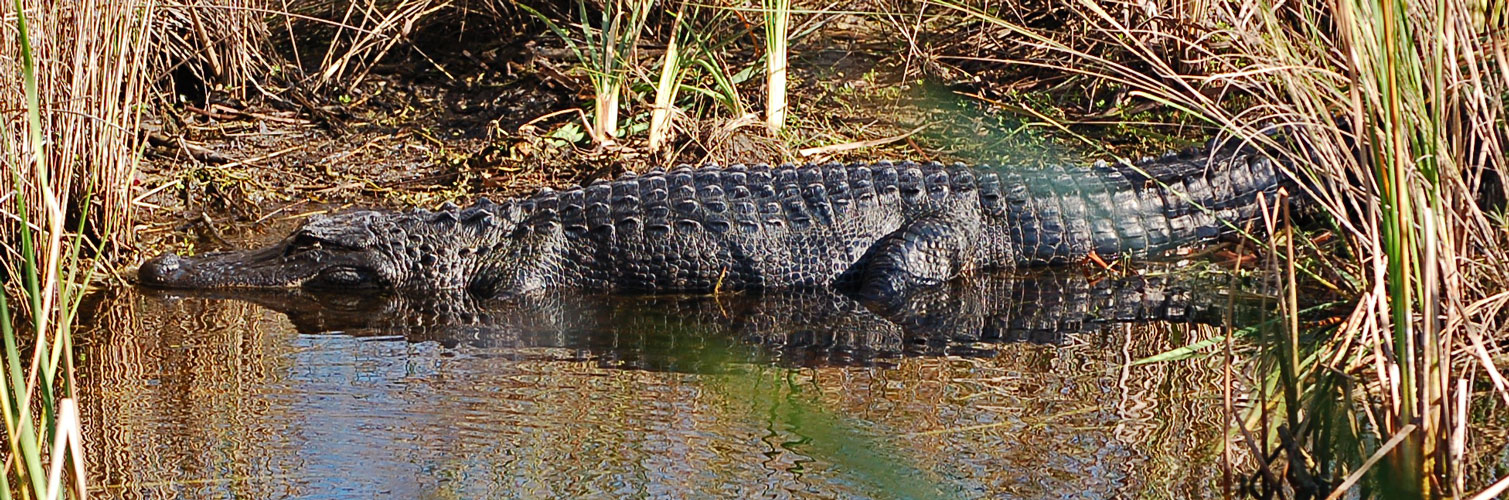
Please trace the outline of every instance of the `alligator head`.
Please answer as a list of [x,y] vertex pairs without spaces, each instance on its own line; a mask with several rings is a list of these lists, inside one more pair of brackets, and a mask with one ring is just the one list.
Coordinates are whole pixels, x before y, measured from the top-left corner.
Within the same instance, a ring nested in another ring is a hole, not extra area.
[[190,257],[167,253],[145,262],[137,271],[140,284],[156,287],[190,289],[227,288],[302,288],[343,290],[423,288],[440,289],[464,289],[473,270],[501,243],[496,235],[508,233],[516,222],[512,203],[497,205],[484,201],[464,210],[451,207],[439,212],[418,211],[408,212],[359,211],[327,216],[314,216],[290,236],[266,248],[241,251],[214,252]]

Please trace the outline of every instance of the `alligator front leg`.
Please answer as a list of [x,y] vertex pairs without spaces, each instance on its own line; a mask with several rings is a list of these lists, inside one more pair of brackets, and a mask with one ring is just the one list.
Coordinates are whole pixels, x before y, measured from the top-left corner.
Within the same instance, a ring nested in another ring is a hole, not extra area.
[[973,268],[971,233],[961,229],[967,225],[940,218],[924,218],[915,221],[875,242],[860,261],[847,274],[848,280],[856,286],[860,298],[873,302],[888,302],[903,298],[913,289],[936,286]]

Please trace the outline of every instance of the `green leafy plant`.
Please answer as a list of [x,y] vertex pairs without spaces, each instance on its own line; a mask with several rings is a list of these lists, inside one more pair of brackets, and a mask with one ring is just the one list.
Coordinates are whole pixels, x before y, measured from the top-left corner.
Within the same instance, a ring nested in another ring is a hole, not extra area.
[[607,0],[594,18],[585,0],[578,0],[576,4],[579,21],[575,26],[577,33],[571,33],[542,12],[523,4],[517,5],[544,23],[550,31],[563,40],[587,71],[594,90],[594,109],[590,134],[598,144],[611,143],[617,134],[620,98],[634,58],[633,54],[644,30],[647,17],[655,0]]

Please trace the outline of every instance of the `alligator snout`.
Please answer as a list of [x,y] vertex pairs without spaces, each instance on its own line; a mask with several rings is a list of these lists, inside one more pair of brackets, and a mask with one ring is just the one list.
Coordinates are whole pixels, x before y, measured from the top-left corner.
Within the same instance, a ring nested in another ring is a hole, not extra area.
[[282,245],[275,245],[258,250],[213,252],[187,257],[171,253],[164,253],[143,263],[138,269],[137,276],[139,284],[152,287],[186,289],[291,287],[303,284],[312,277],[332,268],[340,269],[342,261],[321,253],[312,253],[303,257],[285,257]]
[[154,287],[195,289],[200,288],[223,288],[243,286],[255,286],[262,283],[247,282],[246,276],[257,277],[253,269],[249,269],[235,258],[242,254],[238,252],[216,252],[196,257],[183,257],[173,253],[164,253],[142,264],[137,273],[138,281],[141,285]]
[[187,260],[173,253],[165,253],[142,264],[138,271],[138,281],[143,285],[167,287],[171,287],[181,282],[186,274]]

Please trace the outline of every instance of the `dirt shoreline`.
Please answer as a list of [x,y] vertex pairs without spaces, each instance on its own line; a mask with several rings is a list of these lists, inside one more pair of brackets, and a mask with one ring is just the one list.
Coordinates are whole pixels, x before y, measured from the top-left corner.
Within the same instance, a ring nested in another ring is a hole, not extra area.
[[[579,136],[591,86],[564,76],[560,69],[571,67],[570,52],[535,48],[549,43],[529,42],[523,54],[508,51],[516,42],[450,54],[440,62],[413,57],[379,66],[356,87],[314,99],[293,88],[260,92],[241,100],[221,90],[163,109],[148,126],[150,143],[137,176],[138,221],[134,264],[164,251],[191,253],[266,243],[279,238],[309,215],[358,207],[407,208],[528,194],[544,186],[558,188],[657,165],[848,161],[881,159],[1034,164],[1108,157],[1106,152],[1132,157],[1196,141],[1199,133],[1186,130],[1174,136],[1147,133],[1107,134],[1105,145],[1086,144],[968,88],[909,76],[907,62],[866,52],[851,40],[830,37],[807,41],[792,61],[792,118],[788,129],[776,137],[747,117],[680,118],[677,148],[669,154],[649,154],[641,134],[630,135],[611,148],[596,148]],[[628,102],[626,115],[631,124],[647,115],[648,103]]]

